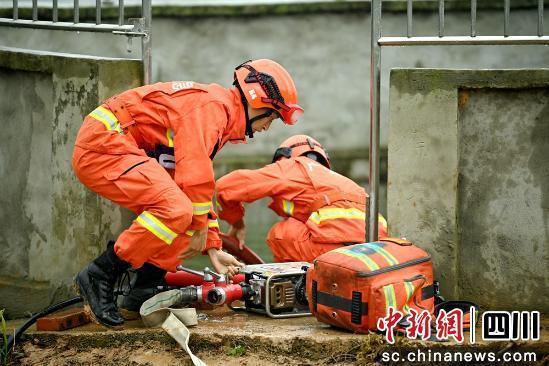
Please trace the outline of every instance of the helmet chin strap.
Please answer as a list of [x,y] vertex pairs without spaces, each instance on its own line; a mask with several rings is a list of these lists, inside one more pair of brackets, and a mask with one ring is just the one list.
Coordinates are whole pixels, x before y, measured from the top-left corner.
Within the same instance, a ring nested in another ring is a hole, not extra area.
[[245,135],[252,139],[254,137],[252,126],[253,123],[263,118],[271,116],[274,111],[272,109],[268,109],[268,111],[260,115],[254,117],[250,119],[248,111],[248,103],[245,97],[244,93],[236,79],[235,80],[232,85],[236,86],[240,93],[243,106],[245,114],[246,124],[246,128]]

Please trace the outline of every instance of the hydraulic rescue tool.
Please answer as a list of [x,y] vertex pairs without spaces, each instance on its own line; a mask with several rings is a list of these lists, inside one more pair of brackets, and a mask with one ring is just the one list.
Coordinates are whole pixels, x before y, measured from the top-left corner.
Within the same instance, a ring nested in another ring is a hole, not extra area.
[[[305,274],[311,264],[306,262],[291,262],[287,263],[279,263],[248,265],[242,268],[239,274],[233,278],[234,283],[230,282],[226,276],[214,272],[208,268],[201,272],[179,266],[176,273],[167,275],[165,279],[168,285],[159,288],[160,291],[178,289],[182,294],[182,302],[178,305],[208,304],[218,306],[226,304],[232,309],[260,313],[273,318],[283,318],[310,315],[305,287],[306,283]],[[191,274],[197,279],[201,277],[203,283],[196,285],[182,286],[182,278],[188,281],[189,276],[182,276],[183,272]],[[240,301],[243,305],[235,305],[235,301]]]

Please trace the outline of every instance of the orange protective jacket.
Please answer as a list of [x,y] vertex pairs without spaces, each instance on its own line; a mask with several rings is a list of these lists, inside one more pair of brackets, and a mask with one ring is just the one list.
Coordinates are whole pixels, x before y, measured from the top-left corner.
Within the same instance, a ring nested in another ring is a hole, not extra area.
[[113,112],[119,121],[121,130],[133,138],[129,139],[115,131],[106,131],[95,129],[88,129],[79,136],[76,146],[96,152],[108,154],[131,154],[142,155],[149,154],[159,147],[173,148],[175,159],[175,182],[193,203],[193,218],[188,230],[197,230],[208,226],[208,218],[215,184],[212,160],[216,153],[229,141],[236,143],[245,142],[245,117],[239,93],[235,87],[227,89],[215,84],[200,84],[189,81],[176,81],[153,84],[129,90],[107,100],[103,106]]
[[238,170],[230,173],[219,179],[216,184],[218,214],[220,218],[232,224],[240,220],[244,214],[243,202],[251,202],[268,196],[272,198],[269,207],[281,217],[292,217],[306,224],[311,234],[311,239],[317,243],[329,243],[364,242],[366,238],[365,229],[365,215],[367,196],[365,190],[350,179],[339,174],[306,157],[284,159],[256,170]]

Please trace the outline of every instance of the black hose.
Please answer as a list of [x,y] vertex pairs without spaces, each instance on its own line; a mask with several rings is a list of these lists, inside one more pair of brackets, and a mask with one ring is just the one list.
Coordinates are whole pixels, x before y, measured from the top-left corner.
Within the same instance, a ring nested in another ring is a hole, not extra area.
[[55,304],[35,314],[20,327],[15,331],[14,335],[10,335],[8,338],[7,349],[9,355],[15,343],[28,328],[36,322],[36,320],[71,305],[79,303],[84,300],[80,297],[74,297],[74,298]]

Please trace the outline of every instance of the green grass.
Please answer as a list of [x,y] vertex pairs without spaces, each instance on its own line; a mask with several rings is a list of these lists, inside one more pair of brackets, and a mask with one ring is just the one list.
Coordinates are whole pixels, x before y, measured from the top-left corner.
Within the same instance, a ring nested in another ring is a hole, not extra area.
[[1,325],[0,329],[2,334],[3,344],[2,342],[2,347],[0,350],[0,360],[3,366],[7,365],[8,359],[8,353],[9,351],[8,346],[8,342],[7,325],[3,315],[5,309],[1,309],[3,310],[0,310],[0,317]]
[[227,350],[227,355],[235,357],[239,357],[244,355],[246,353],[246,349],[245,346],[241,345],[234,345],[233,347],[229,347]]

